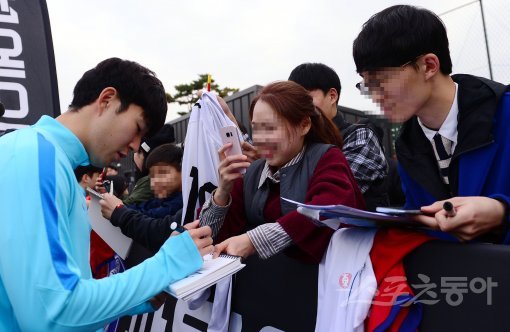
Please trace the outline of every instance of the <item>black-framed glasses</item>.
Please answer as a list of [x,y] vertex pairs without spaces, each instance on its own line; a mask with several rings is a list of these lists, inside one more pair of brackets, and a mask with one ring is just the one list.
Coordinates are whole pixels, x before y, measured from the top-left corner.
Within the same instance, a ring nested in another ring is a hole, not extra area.
[[[382,83],[388,78],[386,77],[385,77],[381,79],[372,79],[370,83],[366,83],[364,79],[359,82],[355,85],[358,90],[363,94],[369,94],[371,90],[372,91],[377,91],[378,89],[382,89]],[[393,67],[396,68],[403,69],[407,66],[412,64],[425,54],[422,54],[407,62],[397,67]]]

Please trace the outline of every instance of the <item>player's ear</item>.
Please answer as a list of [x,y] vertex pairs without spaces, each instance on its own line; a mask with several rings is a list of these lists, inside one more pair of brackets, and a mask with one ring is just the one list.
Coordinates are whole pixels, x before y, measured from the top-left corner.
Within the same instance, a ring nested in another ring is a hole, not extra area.
[[108,109],[109,107],[109,103],[116,98],[117,98],[117,92],[115,88],[111,87],[105,87],[101,92],[98,97],[96,101],[98,104],[99,112],[102,113]]

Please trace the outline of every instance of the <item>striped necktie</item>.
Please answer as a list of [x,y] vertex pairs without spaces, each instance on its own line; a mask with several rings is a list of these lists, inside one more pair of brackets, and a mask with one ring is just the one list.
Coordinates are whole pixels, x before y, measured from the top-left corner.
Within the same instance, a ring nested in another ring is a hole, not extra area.
[[433,139],[433,144],[432,144],[435,155],[438,162],[440,173],[444,183],[449,184],[448,173],[449,166],[451,158],[452,141],[442,136],[437,132]]

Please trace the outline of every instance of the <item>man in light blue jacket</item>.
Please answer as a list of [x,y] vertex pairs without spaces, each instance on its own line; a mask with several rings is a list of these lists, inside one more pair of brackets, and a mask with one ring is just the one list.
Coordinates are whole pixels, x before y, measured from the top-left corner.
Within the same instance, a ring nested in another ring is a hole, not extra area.
[[154,310],[149,301],[171,283],[196,271],[202,264],[202,255],[213,250],[210,229],[189,227],[189,231],[169,238],[154,257],[123,273],[99,280],[92,279],[89,264],[89,250],[90,228],[83,190],[76,181],[73,171],[77,166],[91,164],[102,167],[127,155],[130,150],[138,151],[141,138],[154,132],[163,125],[167,109],[164,88],[153,72],[134,62],[113,58],[104,61],[85,73],[74,88],[74,97],[68,111],[54,119],[44,116],[34,125],[0,137],[0,331],[59,331],[72,330],[89,331],[98,329],[117,317],[137,314]]

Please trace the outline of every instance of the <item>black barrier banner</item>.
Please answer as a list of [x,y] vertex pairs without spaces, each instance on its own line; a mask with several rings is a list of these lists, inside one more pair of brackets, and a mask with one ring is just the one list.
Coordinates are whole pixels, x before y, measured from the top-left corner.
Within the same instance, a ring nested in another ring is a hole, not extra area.
[[[252,255],[246,261],[246,267],[235,275],[231,302],[232,308],[229,324],[229,332],[253,332],[314,331],[317,311],[318,285],[318,265],[302,263],[283,254],[277,254],[266,261]],[[167,298],[163,307],[153,313],[129,317],[123,317],[117,327],[116,332],[154,332],[161,331],[194,332],[200,331],[207,332],[212,313],[213,294],[201,306],[192,310],[188,307],[188,303],[171,297]],[[135,266],[153,254],[135,242],[126,262],[127,268]]]
[[12,128],[18,128],[35,123],[44,114],[54,117],[60,114],[54,55],[47,7],[45,0],[0,0],[0,100],[5,107],[5,113],[0,118],[0,131]]

